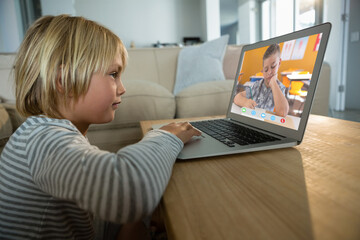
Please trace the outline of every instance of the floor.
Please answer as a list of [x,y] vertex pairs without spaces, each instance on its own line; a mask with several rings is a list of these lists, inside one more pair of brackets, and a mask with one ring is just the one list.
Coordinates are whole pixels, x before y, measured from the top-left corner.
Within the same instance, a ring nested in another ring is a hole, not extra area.
[[333,110],[329,112],[329,116],[332,117],[340,119],[348,120],[353,121],[360,122],[360,110],[350,109],[348,109],[344,111],[335,111]]

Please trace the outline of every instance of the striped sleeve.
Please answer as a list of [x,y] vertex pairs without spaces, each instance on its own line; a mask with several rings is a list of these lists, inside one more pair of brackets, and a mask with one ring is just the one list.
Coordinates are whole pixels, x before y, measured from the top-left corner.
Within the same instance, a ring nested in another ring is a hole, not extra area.
[[170,133],[160,130],[151,131],[139,143],[123,148],[116,153],[112,153],[100,150],[96,147],[90,145],[83,136],[76,132],[60,130],[55,125],[36,132],[31,138],[29,152],[29,165],[33,180],[41,190],[57,198],[73,201],[81,208],[97,215],[103,220],[124,223],[138,220],[150,214],[158,204],[170,178],[174,162],[183,145],[182,141]]

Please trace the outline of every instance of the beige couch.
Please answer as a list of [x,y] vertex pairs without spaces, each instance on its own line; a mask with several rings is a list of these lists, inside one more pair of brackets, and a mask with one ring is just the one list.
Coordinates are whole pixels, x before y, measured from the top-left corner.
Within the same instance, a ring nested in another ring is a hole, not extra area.
[[[141,120],[167,119],[225,114],[227,109],[236,72],[241,46],[228,46],[225,55],[223,65],[225,77],[229,80],[208,82],[193,85],[181,92],[176,97],[172,94],[176,76],[177,58],[181,48],[155,48],[129,49],[129,62],[122,79],[127,90],[117,111],[115,119],[112,123],[91,126],[88,133],[88,137],[91,143],[104,150],[115,151],[124,146],[139,141],[142,136],[139,124]],[[18,117],[11,101],[15,101],[9,95],[8,90],[3,90],[9,86],[4,87],[4,82],[8,82],[12,56],[5,56],[9,60],[1,60],[4,56],[0,56],[0,96],[7,95],[5,100],[7,104],[3,104],[6,109],[0,108],[0,138],[10,134],[21,123],[22,119]],[[312,112],[317,114],[328,115],[329,86],[330,80],[330,68],[328,64],[323,65],[319,85]],[[3,68],[6,63],[9,69]],[[3,145],[0,141],[0,152]],[[5,115],[10,114],[10,118]]]

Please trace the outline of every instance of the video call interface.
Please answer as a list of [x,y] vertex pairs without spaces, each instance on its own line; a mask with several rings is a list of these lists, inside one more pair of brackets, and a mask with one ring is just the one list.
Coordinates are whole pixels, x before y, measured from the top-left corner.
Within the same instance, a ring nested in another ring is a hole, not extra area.
[[231,112],[237,114],[289,128],[298,130],[300,122],[307,96],[310,83],[322,36],[321,33],[313,35],[263,47],[256,49],[245,51],[240,71],[238,76],[235,90],[233,94],[233,100]]

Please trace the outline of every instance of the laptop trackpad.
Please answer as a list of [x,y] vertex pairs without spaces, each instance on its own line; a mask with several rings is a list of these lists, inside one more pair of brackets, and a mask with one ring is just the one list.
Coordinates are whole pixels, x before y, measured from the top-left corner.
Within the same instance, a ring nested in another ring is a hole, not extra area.
[[219,141],[203,133],[203,136],[193,137],[190,141],[185,144],[183,149],[179,155],[178,157],[179,159],[194,158],[200,157],[217,155],[220,153],[225,153],[229,151],[230,150],[228,146],[219,142]]

